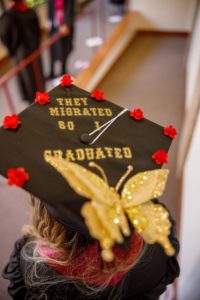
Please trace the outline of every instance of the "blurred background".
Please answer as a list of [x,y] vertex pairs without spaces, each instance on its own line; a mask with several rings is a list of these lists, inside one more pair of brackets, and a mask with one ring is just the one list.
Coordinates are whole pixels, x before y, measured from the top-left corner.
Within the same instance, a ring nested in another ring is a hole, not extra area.
[[[194,0],[76,0],[63,1],[73,5],[66,7],[52,7],[52,1],[38,0],[29,0],[20,5],[7,0],[0,0],[0,124],[5,115],[22,112],[34,99],[35,90],[49,90],[58,84],[60,76],[64,73],[70,73],[75,79],[75,84],[89,91],[97,88],[105,92],[106,99],[130,109],[139,107],[143,109],[147,118],[163,126],[172,125],[177,129],[178,135],[170,150],[169,157],[169,167],[171,174],[163,200],[169,208],[177,223],[177,230],[181,245],[179,260],[181,268],[181,274],[178,280],[162,295],[161,300],[200,300],[200,244],[199,240],[200,232],[199,220],[200,208],[200,190],[198,169],[200,169],[200,120],[199,110],[200,102],[200,1]],[[0,272],[5,266],[16,238],[21,235],[20,229],[28,220],[29,211],[28,194],[22,190],[14,187],[8,187],[5,179],[0,176]],[[6,292],[7,282],[0,277],[0,300],[10,299]],[[16,14],[23,29],[19,32],[13,22]],[[14,11],[12,20],[6,17],[7,9]],[[67,26],[62,26],[64,19]],[[23,18],[26,11],[27,17]]]

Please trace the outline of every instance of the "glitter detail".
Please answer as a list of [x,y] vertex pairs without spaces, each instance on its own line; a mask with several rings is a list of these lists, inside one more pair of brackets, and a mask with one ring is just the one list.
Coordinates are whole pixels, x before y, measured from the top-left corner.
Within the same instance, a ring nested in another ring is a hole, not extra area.
[[109,186],[105,173],[101,167],[95,163],[89,164],[93,167],[95,166],[101,172],[103,179],[98,176],[87,169],[75,163],[70,162],[61,158],[57,158],[52,156],[49,156],[44,159],[63,176],[74,191],[78,194],[89,199],[91,201],[86,201],[81,208],[81,214],[84,218],[87,226],[92,237],[98,240],[102,249],[101,255],[104,261],[109,262],[114,259],[112,248],[115,243],[123,243],[125,236],[130,236],[129,220],[136,230],[142,237],[146,243],[152,244],[157,242],[161,244],[168,255],[174,255],[174,250],[168,238],[170,231],[171,225],[167,211],[161,204],[155,204],[150,200],[163,194],[169,171],[165,169],[141,172],[131,177],[125,184],[120,195],[117,191],[132,170],[131,166],[128,167],[128,171],[120,178],[115,188]]

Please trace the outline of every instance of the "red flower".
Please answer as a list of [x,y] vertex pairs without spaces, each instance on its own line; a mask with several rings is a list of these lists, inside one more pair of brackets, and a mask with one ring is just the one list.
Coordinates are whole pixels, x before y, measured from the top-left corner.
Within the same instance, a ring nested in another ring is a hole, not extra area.
[[19,120],[17,115],[16,114],[12,114],[14,115],[7,116],[4,118],[3,123],[3,127],[6,129],[16,129],[21,123],[21,121]]
[[36,102],[42,105],[47,104],[45,103],[50,103],[50,98],[48,93],[46,92],[38,92],[40,91],[36,92],[36,96],[35,101]]
[[154,159],[156,163],[156,164],[161,165],[159,164],[168,163],[168,155],[165,150],[162,149],[157,151],[152,155],[153,160]]
[[68,87],[72,85],[73,81],[72,77],[68,74],[64,75],[60,80],[60,82],[61,86],[66,87]]
[[11,168],[7,170],[8,184],[9,185],[16,185],[20,187],[23,187],[26,181],[28,181],[30,177],[28,173],[26,172],[24,168],[19,168],[13,169],[15,168]]
[[142,110],[138,108],[139,109],[134,109],[130,114],[131,117],[137,120],[142,120],[144,118],[144,114]]
[[92,94],[91,92],[91,97],[99,101],[103,101],[104,99],[104,92],[97,90],[95,90]]
[[163,129],[165,135],[166,135],[173,139],[176,137],[177,133],[176,129],[171,125],[167,126]]

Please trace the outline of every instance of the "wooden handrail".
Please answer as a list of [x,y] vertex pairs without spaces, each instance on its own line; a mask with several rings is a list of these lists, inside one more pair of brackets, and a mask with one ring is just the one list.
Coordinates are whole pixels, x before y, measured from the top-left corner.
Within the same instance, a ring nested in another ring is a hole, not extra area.
[[[58,33],[57,33],[46,41],[36,50],[30,55],[28,56],[17,65],[8,71],[2,76],[0,78],[0,87],[1,87],[9,80],[18,73],[25,67],[37,58],[44,50],[48,48],[62,37],[63,36]],[[76,20],[81,19],[81,18],[86,16],[87,15],[93,10],[94,10],[96,5],[101,3],[103,1],[101,0],[97,0],[96,3],[91,3],[86,7],[82,13],[76,16]]]
[[36,50],[30,55],[28,56],[24,59],[17,65],[10,70],[0,78],[0,87],[2,86],[14,76],[27,66],[29,64],[37,58],[42,52],[48,48],[63,36],[59,33],[58,33],[54,35],[46,41]]

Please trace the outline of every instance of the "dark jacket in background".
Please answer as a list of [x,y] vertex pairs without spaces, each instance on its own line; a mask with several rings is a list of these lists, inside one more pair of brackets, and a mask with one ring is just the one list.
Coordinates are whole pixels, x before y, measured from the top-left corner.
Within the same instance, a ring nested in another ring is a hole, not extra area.
[[[8,49],[10,57],[12,58],[15,64],[19,63],[28,56],[39,47],[40,43],[40,29],[39,25],[38,18],[34,10],[28,9],[22,12],[15,9],[10,8],[3,13],[0,20],[0,37],[3,43]],[[35,92],[39,89],[44,91],[44,82],[42,69],[42,65],[40,59],[36,59],[34,66],[37,73],[37,78],[35,78],[33,70],[33,65],[31,64],[24,68],[18,75],[19,83],[22,94],[22,98],[31,102],[35,99]],[[40,81],[38,86],[37,81]]]
[[[51,59],[52,63],[56,61],[56,60],[60,60],[64,63],[69,55],[73,48],[74,25],[75,9],[75,1],[73,0],[64,0],[64,24],[68,26],[70,29],[70,34],[62,38],[56,43],[51,47]],[[54,0],[48,0],[48,10],[49,20],[51,24],[50,31],[50,35],[54,34],[58,31],[58,27],[55,26],[54,21],[55,17]]]

